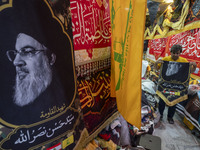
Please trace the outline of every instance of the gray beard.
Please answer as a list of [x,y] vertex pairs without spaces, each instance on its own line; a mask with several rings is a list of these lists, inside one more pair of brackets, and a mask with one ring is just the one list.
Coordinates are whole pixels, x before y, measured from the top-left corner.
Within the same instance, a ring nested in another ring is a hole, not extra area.
[[22,107],[26,105],[31,104],[40,94],[46,90],[46,89],[50,84],[52,80],[52,72],[50,68],[50,66],[47,62],[49,61],[44,60],[42,70],[37,69],[33,74],[28,74],[24,79],[20,80],[17,74],[16,79],[14,98],[14,103],[19,106]]
[[[179,69],[181,68],[182,65],[175,64],[173,65],[169,63],[168,66],[167,70],[166,70],[166,76],[170,76],[175,74],[178,73]],[[169,68],[169,67],[171,67]],[[171,66],[170,66],[171,65]]]

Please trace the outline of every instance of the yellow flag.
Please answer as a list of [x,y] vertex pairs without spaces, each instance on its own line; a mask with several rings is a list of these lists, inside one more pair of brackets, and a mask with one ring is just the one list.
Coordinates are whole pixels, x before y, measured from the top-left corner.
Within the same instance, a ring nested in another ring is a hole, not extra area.
[[144,34],[146,14],[146,0],[110,0],[110,5],[112,32],[112,37],[111,60],[111,97],[116,95],[117,105],[118,109],[121,114],[128,122],[137,127],[140,128],[141,124],[141,75],[142,59],[144,38]]

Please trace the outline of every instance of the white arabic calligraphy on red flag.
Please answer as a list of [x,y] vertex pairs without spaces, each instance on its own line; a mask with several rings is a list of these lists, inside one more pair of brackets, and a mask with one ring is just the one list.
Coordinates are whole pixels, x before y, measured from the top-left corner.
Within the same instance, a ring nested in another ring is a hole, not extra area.
[[150,40],[149,43],[149,53],[155,57],[155,61],[156,60],[160,57],[164,57],[165,55],[165,49],[167,41],[167,38],[161,38],[159,39]]
[[200,55],[200,32],[199,28],[196,29],[187,31],[165,38],[150,40],[149,43],[149,55],[151,55],[146,57],[150,58],[153,55],[156,59],[156,60],[160,57],[164,57],[170,55],[170,50],[173,44],[178,44],[182,45],[183,51],[181,55],[181,57],[183,57],[185,58],[189,61],[194,61],[197,63],[197,67],[195,72],[193,74],[199,77],[200,77],[200,70],[199,72],[200,64],[200,59],[199,61]]
[[74,43],[74,50],[89,49],[96,48],[100,48],[110,46],[111,42],[110,38],[111,34],[110,14],[109,13],[109,0],[94,0],[96,1],[91,0],[85,1],[81,1],[71,0],[70,3],[71,10],[72,16],[73,39]]

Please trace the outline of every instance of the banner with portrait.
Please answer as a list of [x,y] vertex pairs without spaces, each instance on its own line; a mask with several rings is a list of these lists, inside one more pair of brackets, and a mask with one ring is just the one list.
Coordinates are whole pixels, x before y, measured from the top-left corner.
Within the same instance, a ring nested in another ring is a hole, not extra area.
[[174,35],[165,38],[150,40],[149,43],[148,48],[149,46],[149,53],[147,54],[147,58],[151,60],[155,61],[159,58],[160,58],[171,55],[170,52],[171,47],[175,44],[179,44],[182,45],[182,52],[180,56],[185,58],[189,61],[193,61],[196,62],[197,66],[196,71],[191,75],[196,78],[200,78],[200,63],[199,59],[200,55],[200,32],[199,28],[195,28],[197,29],[187,31]]
[[187,93],[188,95],[188,88],[189,84],[190,72],[189,63],[184,63],[169,61],[164,61],[164,62],[161,67],[161,70],[160,75],[158,81],[158,87],[156,92],[159,97],[163,99],[168,106],[174,106],[174,105],[187,99],[188,98]]
[[8,0],[0,2],[0,58],[0,91],[0,149],[11,149],[15,150],[26,149],[81,149],[82,142],[86,133],[83,122],[83,115],[81,111],[80,102],[77,89],[72,40],[73,40],[69,20],[66,19],[67,12],[62,9],[69,10],[69,0],[65,1],[31,0]]
[[[194,77],[199,78],[200,78],[200,63],[199,59],[200,55],[200,32],[199,28],[198,28],[191,30],[168,37],[168,41],[169,40],[167,47],[168,45],[169,49],[175,44],[179,44],[182,45],[183,50],[181,56],[185,58],[189,61],[193,61],[196,62],[197,66],[197,67],[194,73],[193,72]],[[169,56],[170,54],[170,52],[166,50],[166,52]]]

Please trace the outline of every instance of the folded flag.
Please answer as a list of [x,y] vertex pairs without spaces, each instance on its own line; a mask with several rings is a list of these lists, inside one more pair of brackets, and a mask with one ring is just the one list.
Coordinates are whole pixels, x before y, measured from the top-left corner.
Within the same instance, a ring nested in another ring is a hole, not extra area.
[[59,144],[57,144],[49,148],[46,149],[48,150],[61,150],[62,149],[61,144],[60,142]]

